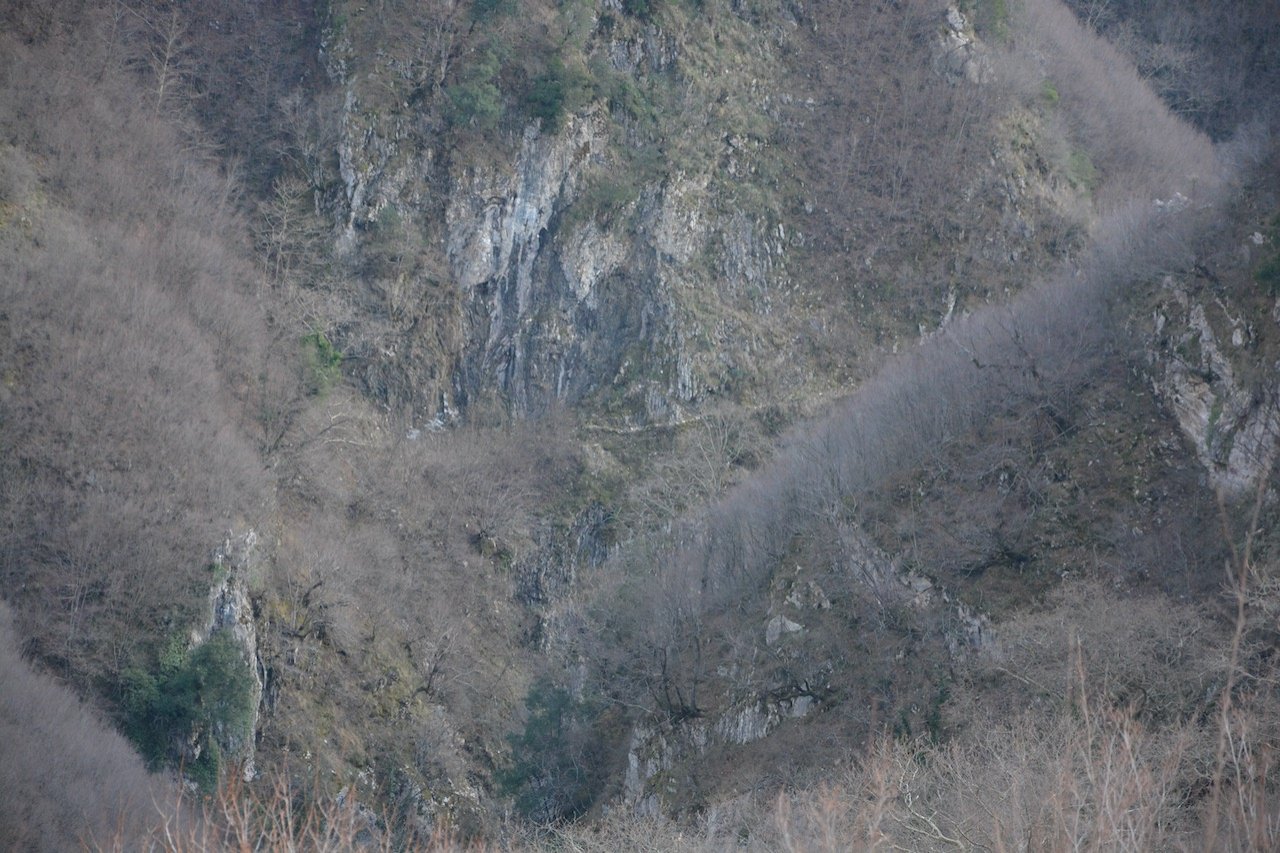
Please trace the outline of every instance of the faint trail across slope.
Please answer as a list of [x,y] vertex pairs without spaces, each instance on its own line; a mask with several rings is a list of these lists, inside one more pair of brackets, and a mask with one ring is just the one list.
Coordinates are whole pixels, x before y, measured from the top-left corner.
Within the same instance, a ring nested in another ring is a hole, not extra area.
[[795,539],[822,514],[844,513],[899,472],[912,469],[941,454],[948,443],[998,414],[1039,410],[1063,420],[1106,357],[1129,285],[1189,265],[1191,238],[1209,228],[1231,192],[1231,152],[1218,152],[1208,139],[1173,116],[1121,55],[1078,22],[1058,0],[1029,0],[1012,37],[1018,52],[1007,61],[1006,73],[1038,74],[1055,82],[1072,131],[1089,151],[1106,184],[1099,188],[1090,246],[1081,256],[1004,304],[993,305],[952,322],[911,351],[895,358],[823,418],[795,429],[770,465],[733,489],[701,517],[678,528],[664,545],[644,544],[656,594],[649,622],[673,626],[667,639],[650,634],[666,680],[680,658],[706,672],[697,632],[678,627],[736,605],[762,584]]

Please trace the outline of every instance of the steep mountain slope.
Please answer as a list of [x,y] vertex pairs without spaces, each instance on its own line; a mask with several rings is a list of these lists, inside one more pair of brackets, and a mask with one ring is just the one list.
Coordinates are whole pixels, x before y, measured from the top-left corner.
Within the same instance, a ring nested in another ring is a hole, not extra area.
[[[83,688],[103,689],[136,652],[145,655],[196,619],[209,584],[208,554],[229,525],[270,510],[270,492],[245,412],[277,369],[263,367],[270,351],[267,330],[247,289],[254,271],[231,232],[230,186],[213,167],[184,151],[179,137],[152,112],[88,28],[52,34],[47,42],[29,46],[7,34],[3,71],[3,255],[5,295],[0,334],[4,363],[4,587],[32,651]],[[79,54],[86,65],[69,78],[64,55]]]
[[[421,421],[448,420],[473,403],[495,403],[520,417],[568,402],[622,423],[675,423],[721,399],[753,404],[802,399],[851,369],[877,342],[935,324],[982,277],[981,295],[1017,282],[1002,269],[1009,254],[1024,261],[1071,247],[1069,217],[1039,198],[1040,184],[1009,190],[1024,165],[1016,150],[991,169],[984,161],[995,143],[989,122],[1008,112],[1004,89],[947,77],[946,35],[973,43],[963,16],[949,29],[936,4],[915,3],[853,15],[842,5],[661,4],[613,9],[578,3],[499,5],[444,4],[416,11],[336,6],[323,51],[336,90],[325,101],[327,127],[302,140],[277,186],[282,204],[295,186],[297,220],[318,202],[313,230],[338,232],[330,274],[299,276],[318,313],[349,355],[365,388],[393,407],[410,406]],[[923,156],[925,139],[949,139],[946,150]],[[334,145],[337,162],[319,154]]]
[[[234,775],[268,800],[280,776],[311,802],[372,803],[365,832],[395,846],[442,830],[494,836],[511,810],[534,822],[641,810],[767,848],[779,836],[748,813],[779,787],[829,778],[861,753],[939,769],[951,744],[980,776],[993,732],[1018,733],[1030,787],[1043,743],[1078,744],[1070,715],[1091,707],[1171,740],[1211,743],[1218,710],[1265,708],[1271,635],[1245,619],[1234,644],[1215,610],[1223,563],[1250,583],[1249,607],[1269,614],[1277,415],[1274,148],[1228,123],[1266,111],[1276,38],[1260,2],[1246,60],[1220,55],[1223,75],[1153,72],[1163,103],[1124,56],[1051,0],[1021,3],[549,2],[98,4],[7,3],[0,95],[0,264],[6,266],[0,320],[0,572],[26,654],[103,706],[156,768],[179,764],[208,790]],[[1200,13],[1169,2],[1145,17],[1129,4],[1086,4],[1108,28],[1135,21],[1129,48],[1208,49],[1210,37],[1162,40],[1158,19],[1204,26]],[[1174,782],[1190,834],[1221,787],[1192,755]],[[939,774],[928,779],[940,841],[977,808]],[[886,799],[909,845],[926,846],[909,801]],[[1249,68],[1260,87],[1233,94],[1230,69]],[[1262,513],[1244,530],[1229,529],[1255,493]],[[1098,683],[1078,690],[1061,673],[1079,668]],[[1144,618],[1127,625],[1113,598]]]

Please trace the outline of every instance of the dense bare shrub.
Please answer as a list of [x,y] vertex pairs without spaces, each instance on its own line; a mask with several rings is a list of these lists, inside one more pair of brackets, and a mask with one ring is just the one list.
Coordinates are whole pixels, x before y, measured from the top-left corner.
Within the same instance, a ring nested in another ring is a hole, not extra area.
[[226,850],[308,851],[391,850],[448,850],[456,847],[446,833],[405,844],[396,844],[375,812],[358,802],[350,792],[337,797],[320,797],[293,784],[282,774],[271,783],[252,790],[237,778],[230,779],[211,796],[185,801],[177,797],[178,809],[155,813],[145,832],[130,837],[122,834],[96,839],[92,849],[104,851],[153,850],[168,853],[211,853]]
[[[115,674],[191,623],[206,594],[208,552],[232,524],[261,510],[267,497],[261,466],[245,434],[247,391],[259,369],[264,333],[248,295],[253,273],[236,238],[227,184],[213,167],[193,156],[173,129],[147,109],[127,71],[109,61],[104,19],[92,12],[77,26],[22,45],[7,34],[0,64],[0,120],[11,130],[3,203],[19,213],[0,232],[7,346],[1,351],[6,390],[0,409],[5,449],[0,480],[0,532],[6,595],[20,604],[19,624],[39,657],[58,664],[81,685],[109,690]],[[68,68],[63,53],[79,56],[83,64]]]
[[1234,134],[1241,125],[1267,115],[1274,116],[1277,77],[1280,73],[1279,40],[1280,18],[1267,0],[1226,0],[1209,6],[1189,0],[1162,0],[1158,2],[1133,2],[1129,0],[1068,0],[1081,19],[1101,33],[1134,61],[1135,65],[1174,112],[1218,140]]
[[1203,794],[1216,778],[1211,756],[1216,728],[1190,721],[1167,728],[1147,728],[1121,709],[1092,703],[1079,705],[1075,714],[1045,715],[1031,711],[1004,723],[975,729],[943,745],[880,738],[843,772],[769,796],[753,794],[720,804],[688,822],[638,817],[617,811],[595,825],[562,829],[549,840],[534,840],[533,848],[709,851],[727,849],[810,851],[862,850],[1021,849],[1061,851],[1091,849],[1135,851],[1224,849],[1237,850],[1269,849],[1276,843],[1274,746],[1264,742],[1275,715],[1259,708],[1240,715],[1233,724],[1240,746],[1226,762],[1223,819],[1212,823]]
[[[1078,24],[1067,10],[1048,1],[1030,6],[1018,31],[1031,40],[1058,71],[1077,75],[1063,90],[1082,99],[1072,110],[1080,133],[1098,135],[1096,150],[1116,195],[1095,228],[1096,240],[1082,257],[1029,286],[1013,300],[955,320],[913,350],[894,359],[822,419],[792,431],[770,463],[700,515],[675,528],[665,542],[640,545],[629,573],[646,592],[615,616],[604,635],[617,631],[630,662],[611,661],[609,673],[622,672],[667,715],[678,718],[700,714],[698,695],[707,673],[714,670],[709,623],[714,614],[747,610],[760,601],[767,579],[797,538],[813,534],[816,519],[840,517],[872,497],[899,472],[945,459],[946,445],[995,416],[1031,411],[1061,420],[1111,351],[1116,313],[1133,281],[1189,263],[1188,237],[1207,227],[1224,192],[1224,172],[1209,141],[1173,118],[1125,60]],[[1177,201],[1174,190],[1194,191],[1195,197]],[[1110,123],[1127,122],[1107,136]]]
[[9,607],[0,602],[0,750],[0,844],[9,849],[60,851],[118,838],[132,846],[170,798],[173,781],[150,776],[129,744],[86,706],[64,685],[34,671],[21,657]]
[[1219,166],[1209,139],[1173,115],[1126,56],[1106,41],[1095,36],[1060,0],[1030,0],[1022,5],[1016,31],[1031,44],[1028,53],[1036,58],[1034,82],[1048,78],[1060,95],[1061,109],[1067,114],[1080,145],[1102,174],[1097,200],[1106,208],[1137,198],[1147,201],[1172,198],[1176,192],[1195,197],[1202,186],[1212,187],[1220,177]]
[[[936,67],[935,56],[946,4],[933,0],[913,0],[903,3],[812,2],[804,6],[803,24],[796,33],[797,88],[810,95],[787,108],[779,132],[779,145],[796,159],[807,216],[800,220],[809,244],[793,254],[823,298],[845,300],[858,307],[855,316],[867,314],[868,301],[885,299],[879,288],[894,288],[893,303],[920,309],[942,301],[938,280],[952,271],[934,268],[928,254],[941,244],[964,245],[968,234],[980,233],[992,207],[974,164],[989,157],[995,121],[1009,105],[1006,88],[963,80],[952,82]],[[851,334],[850,347],[870,345]]]

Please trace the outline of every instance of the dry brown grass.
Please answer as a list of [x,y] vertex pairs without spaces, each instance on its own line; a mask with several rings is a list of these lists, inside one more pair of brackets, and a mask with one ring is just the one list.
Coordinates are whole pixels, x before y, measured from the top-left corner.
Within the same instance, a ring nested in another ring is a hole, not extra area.
[[1020,720],[975,732],[945,746],[881,739],[865,758],[827,782],[770,797],[756,796],[722,806],[687,824],[615,814],[596,824],[554,833],[554,841],[534,844],[541,849],[596,850],[758,850],[762,851],[1019,850],[1057,851],[1272,850],[1278,841],[1274,742],[1263,737],[1264,713],[1240,714],[1231,723],[1233,750],[1223,770],[1221,800],[1216,806],[1203,796],[1215,778],[1212,759],[1213,728],[1190,724],[1149,730],[1123,709],[1085,704],[1077,712],[1047,719],[1029,714]]
[[[1091,699],[1066,712],[1048,716],[1032,713],[1002,725],[978,729],[946,745],[880,738],[862,758],[820,783],[774,794],[754,794],[714,806],[693,819],[679,821],[618,809],[595,821],[557,828],[510,827],[491,843],[499,849],[599,853],[607,851],[773,851],[1018,850],[1065,851],[1264,850],[1280,843],[1280,816],[1274,775],[1276,714],[1258,706],[1236,712],[1225,730],[1232,748],[1220,769],[1211,759],[1216,727],[1193,722],[1156,729],[1147,728],[1128,711]],[[196,851],[401,849],[424,850],[491,849],[483,844],[469,845],[442,829],[426,838],[393,838],[374,815],[351,800],[309,801],[283,782],[258,793],[233,783],[213,797],[162,818],[140,841],[117,837],[98,849]],[[1211,788],[1222,791],[1219,799],[1207,796]]]

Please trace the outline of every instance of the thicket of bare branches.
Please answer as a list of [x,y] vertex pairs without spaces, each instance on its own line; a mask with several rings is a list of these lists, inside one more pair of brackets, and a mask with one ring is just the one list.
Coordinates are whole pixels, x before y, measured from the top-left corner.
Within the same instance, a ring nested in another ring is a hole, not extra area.
[[824,769],[775,793],[747,793],[680,821],[616,811],[597,823],[551,831],[549,838],[531,838],[532,846],[576,850],[816,850],[975,849],[1253,850],[1274,848],[1280,837],[1275,761],[1280,720],[1275,711],[1276,672],[1262,640],[1275,613],[1275,566],[1258,563],[1248,534],[1230,561],[1229,590],[1238,605],[1234,629],[1203,606],[1177,604],[1162,595],[1119,597],[1117,591],[1089,581],[1068,583],[1043,610],[1015,618],[1002,627],[998,640],[963,666],[949,712],[958,726],[946,740],[877,736],[841,770]]
[[1204,223],[1192,210],[1181,219],[1143,210],[1119,216],[1083,270],[1066,270],[1008,303],[956,321],[914,350],[892,361],[824,419],[795,431],[766,467],[735,488],[696,523],[682,526],[670,537],[637,557],[653,593],[642,615],[630,611],[624,622],[643,626],[648,639],[632,638],[627,649],[657,668],[663,696],[680,683],[680,699],[668,711],[695,712],[695,686],[716,663],[706,657],[708,614],[741,608],[756,597],[797,536],[808,536],[818,519],[841,516],[874,496],[899,472],[942,459],[947,445],[997,414],[1035,409],[1066,418],[1078,391],[1092,376],[1112,345],[1111,292],[1180,260],[1187,235]]
[[1027,44],[1019,44],[1018,61],[1029,64],[1022,72],[1031,86],[1041,86],[1045,79],[1058,91],[1060,105],[1076,140],[1101,173],[1096,205],[1104,210],[1136,200],[1147,202],[1172,199],[1175,193],[1194,198],[1207,189],[1212,192],[1221,178],[1221,166],[1209,138],[1170,112],[1128,57],[1104,39],[1099,38],[1061,0],[1030,0],[1020,5],[1016,36]]
[[[1041,46],[1057,76],[1075,75],[1064,90],[1080,98],[1070,113],[1108,171],[1108,185],[1117,191],[1099,219],[1090,251],[1007,302],[955,320],[908,352],[891,360],[827,416],[792,432],[771,462],[698,517],[676,527],[670,534],[637,543],[629,556],[619,557],[621,583],[632,595],[616,617],[604,616],[604,645],[619,649],[622,660],[608,660],[604,682],[625,671],[638,694],[674,719],[700,715],[699,692],[723,663],[713,652],[715,615],[748,611],[760,601],[771,574],[799,540],[814,535],[818,520],[852,514],[901,472],[944,460],[948,445],[997,416],[1039,411],[1051,421],[1068,422],[1079,391],[1095,378],[1100,365],[1125,358],[1116,336],[1126,294],[1137,281],[1191,264],[1191,238],[1211,225],[1227,188],[1225,171],[1209,141],[1173,117],[1124,59],[1078,24],[1065,8],[1047,3],[1030,7],[1018,33]],[[1176,190],[1190,194],[1182,201],[1166,204]],[[1123,123],[1103,140],[1110,122]]]
[[248,401],[264,370],[266,331],[251,297],[254,273],[237,238],[232,183],[191,151],[166,120],[153,114],[105,15],[89,14],[75,30],[54,30],[25,44],[6,34],[0,62],[0,122],[9,129],[0,193],[7,214],[1,231],[4,307],[0,311],[0,356],[6,389],[0,404],[5,448],[0,479],[0,549],[5,589],[39,657],[58,663],[83,686],[112,676],[155,642],[185,627],[207,592],[209,552],[230,526],[264,509],[267,493],[261,464],[248,434]]
[[9,606],[0,603],[0,737],[0,845],[13,850],[70,850],[115,838],[127,839],[131,845],[153,822],[172,794],[173,780],[149,776],[136,752],[122,737],[81,702],[68,687],[34,671],[20,656]]
[[1161,0],[1157,2],[1134,2],[1130,0],[1067,0],[1077,16],[1131,58],[1141,74],[1179,116],[1196,125],[1217,141],[1234,135],[1242,125],[1275,116],[1277,84],[1280,78],[1280,15],[1268,0],[1226,0],[1210,5],[1188,0]]
[[[946,78],[937,60],[946,4],[932,0],[912,0],[904,3],[806,3],[793,58],[797,99],[783,110],[777,143],[795,162],[797,189],[804,206],[795,221],[804,238],[789,254],[789,262],[808,290],[850,310],[849,328],[833,334],[830,358],[840,362],[880,341],[861,337],[875,321],[877,303],[900,304],[909,316],[893,318],[908,328],[941,307],[950,284],[980,292],[996,287],[1003,265],[977,261],[990,247],[982,243],[1002,205],[999,185],[988,179],[985,165],[996,142],[996,127],[1012,102],[1004,85]],[[1036,216],[1047,233],[1055,213],[1045,210]],[[980,266],[987,281],[965,280],[965,275]]]
[[[943,236],[968,225],[982,205],[966,195],[974,185],[973,160],[989,150],[991,125],[1007,105],[1007,91],[1001,87],[950,82],[935,63],[938,35],[946,7],[935,0],[912,0],[898,4],[873,3],[856,6],[838,2],[806,3],[804,54],[795,59],[813,77],[809,85],[832,100],[798,105],[788,117],[785,142],[799,157],[810,182],[803,190],[821,211],[811,222],[824,252],[874,257],[881,249],[892,249],[911,232]],[[836,231],[828,236],[824,224]]]

